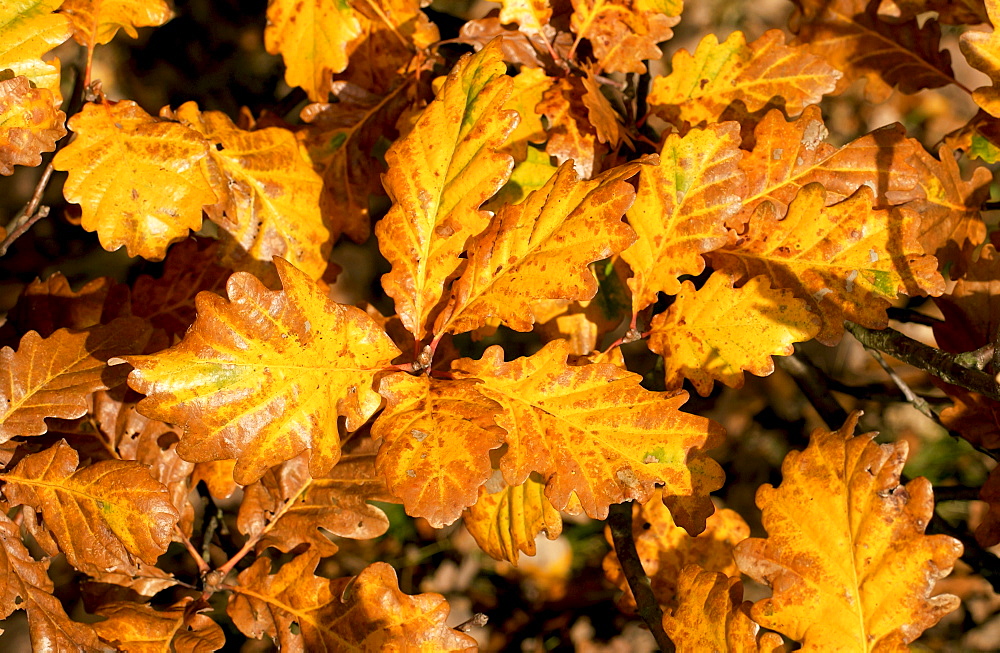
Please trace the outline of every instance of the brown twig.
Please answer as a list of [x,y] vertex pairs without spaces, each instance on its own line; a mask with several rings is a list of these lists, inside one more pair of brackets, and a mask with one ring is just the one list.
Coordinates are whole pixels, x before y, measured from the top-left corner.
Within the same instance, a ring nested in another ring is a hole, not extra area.
[[195,562],[198,568],[199,576],[203,576],[209,572],[210,568],[206,561],[193,545],[190,540],[181,530],[178,525],[174,525],[175,534],[186,549],[191,557]]
[[611,530],[614,548],[625,577],[636,601],[638,612],[649,628],[658,645],[664,653],[673,653],[676,648],[665,632],[662,625],[663,613],[653,592],[638,555],[632,531],[632,520],[633,502],[629,502],[611,505],[608,518],[608,524]]
[[823,374],[816,367],[809,358],[802,353],[800,349],[796,349],[796,353],[790,356],[775,356],[774,360],[776,365],[792,377],[803,394],[812,405],[831,431],[837,429],[847,421],[848,414],[830,393],[830,389]]

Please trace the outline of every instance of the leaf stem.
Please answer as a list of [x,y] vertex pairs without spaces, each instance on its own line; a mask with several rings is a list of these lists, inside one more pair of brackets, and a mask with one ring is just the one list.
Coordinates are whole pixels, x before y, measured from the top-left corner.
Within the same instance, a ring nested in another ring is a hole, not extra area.
[[197,565],[199,576],[205,576],[211,569],[203,557],[198,552],[193,545],[190,540],[181,530],[176,523],[174,527],[175,534]]
[[639,558],[632,532],[633,521],[633,502],[629,501],[621,504],[612,504],[609,511],[608,522],[612,535],[615,552],[636,602],[639,614],[647,625],[663,653],[673,653],[676,648],[665,632],[662,624],[663,614]]

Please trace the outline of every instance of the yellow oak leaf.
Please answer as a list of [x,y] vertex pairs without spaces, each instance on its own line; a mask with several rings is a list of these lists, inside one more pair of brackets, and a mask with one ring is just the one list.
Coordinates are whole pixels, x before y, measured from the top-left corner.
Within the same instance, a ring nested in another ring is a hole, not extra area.
[[394,205],[375,227],[380,249],[393,268],[381,280],[386,293],[392,297],[404,326],[420,341],[426,335],[435,309],[443,295],[445,282],[462,263],[460,255],[468,238],[484,230],[491,216],[479,207],[507,181],[512,167],[511,156],[498,151],[519,120],[516,112],[502,109],[513,83],[506,74],[498,39],[474,55],[463,57],[451,71],[434,101],[422,112],[408,135],[396,140],[385,155],[390,168],[383,181]]
[[27,77],[20,76],[0,81],[0,175],[10,175],[14,173],[13,165],[38,166],[42,162],[41,153],[53,151],[58,140],[65,136],[65,114],[56,107],[52,93],[46,89],[32,88]]
[[69,120],[69,126],[78,138],[56,154],[52,166],[69,174],[63,190],[67,201],[81,205],[83,229],[97,232],[103,248],[113,251],[124,245],[129,255],[154,260],[162,259],[171,243],[187,236],[189,230],[199,230],[202,223],[202,207],[218,201],[201,162],[209,155],[209,145],[198,133],[180,124],[157,120],[130,100],[114,103],[91,103]]
[[376,458],[376,470],[386,478],[390,492],[401,500],[408,514],[425,518],[436,529],[456,521],[463,510],[476,502],[479,488],[491,475],[490,451],[503,445],[503,430],[494,424],[493,417],[501,405],[478,392],[476,381],[432,379],[426,375],[414,376],[401,372],[382,377],[378,390],[386,400],[386,406],[372,426],[372,437],[383,439]]
[[741,280],[761,274],[769,276],[775,288],[789,289],[822,319],[822,327],[816,339],[829,347],[841,339],[845,319],[877,330],[888,325],[886,310],[898,294],[939,296],[945,289],[944,280],[937,271],[937,261],[933,256],[925,255],[918,241],[919,215],[906,208],[874,209],[874,193],[866,185],[842,202],[826,207],[826,191],[819,183],[804,186],[789,206],[787,215],[780,220],[771,204],[762,204],[751,219],[746,232],[732,245],[710,254],[713,266]]
[[437,337],[447,332],[460,333],[481,327],[491,318],[498,319],[511,328],[520,331],[531,331],[534,320],[530,305],[544,299],[589,300],[597,293],[598,285],[589,264],[620,252],[634,241],[634,231],[620,219],[632,202],[635,190],[624,180],[635,175],[641,164],[629,164],[613,169],[593,180],[579,181],[571,163],[565,163],[541,189],[533,192],[521,203],[502,207],[486,229],[468,242],[468,265],[452,286],[449,303],[439,316],[434,331]]
[[677,607],[664,613],[663,622],[664,630],[676,646],[676,650],[682,653],[695,653],[706,650],[719,651],[737,651],[741,653],[780,653],[786,650],[781,636],[775,633],[759,634],[760,627],[750,616],[751,601],[743,601],[743,585],[739,578],[716,572],[705,570],[695,563],[684,568],[677,577],[678,593]]
[[357,576],[331,580],[313,574],[320,556],[308,552],[289,561],[275,574],[269,575],[271,561],[263,556],[239,575],[239,582],[233,589],[227,611],[240,631],[249,637],[259,638],[265,633],[273,637],[282,650],[328,651],[333,650],[443,652],[476,650],[476,640],[445,625],[451,608],[442,595],[430,593],[409,596],[399,590],[395,571],[387,563],[377,562],[368,566]]
[[146,466],[134,461],[111,460],[94,462],[78,470],[79,454],[62,440],[55,445],[39,453],[25,456],[10,473],[2,475],[5,496],[12,505],[29,505],[43,514],[46,526],[51,532],[68,562],[81,571],[88,572],[94,569],[101,571],[135,572],[134,557],[152,565],[166,550],[179,517],[177,510],[172,504],[166,487],[152,477]]
[[187,597],[165,609],[155,609],[148,605],[133,602],[119,601],[104,604],[95,612],[108,619],[94,624],[94,628],[100,638],[122,651],[141,653],[157,651],[185,651],[210,653],[224,647],[225,635],[221,627],[210,618],[191,609],[192,598]]
[[739,149],[740,129],[737,122],[726,122],[690,131],[684,138],[673,133],[664,141],[658,166],[644,166],[640,171],[639,188],[634,206],[628,212],[627,219],[638,235],[636,242],[622,253],[622,258],[632,268],[633,276],[627,283],[632,291],[632,315],[656,301],[658,291],[676,295],[680,288],[677,277],[685,274],[696,275],[704,271],[705,263],[702,254],[721,247],[729,241],[725,221],[740,210],[745,176],[737,168],[743,152]]
[[504,109],[517,111],[520,119],[515,129],[511,133],[503,150],[513,155],[515,163],[523,162],[527,156],[528,143],[541,143],[547,140],[541,114],[535,109],[541,102],[544,94],[556,80],[546,75],[543,69],[524,66],[513,79],[513,85],[511,94],[504,105]]
[[654,78],[649,97],[649,105],[667,120],[679,126],[714,122],[720,119],[724,110],[738,100],[751,112],[758,111],[776,102],[782,106],[788,115],[798,115],[808,105],[816,102],[833,90],[841,74],[821,58],[811,55],[801,47],[785,45],[781,30],[770,30],[749,45],[740,31],[733,32],[722,44],[711,34],[704,37],[693,55],[682,49],[673,56],[671,74]]
[[289,86],[302,88],[313,102],[325,102],[331,89],[332,75],[344,71],[348,65],[348,58],[363,36],[363,22],[357,11],[347,2],[328,2],[324,0],[272,0],[268,3],[266,28],[264,35],[267,53],[282,56],[286,66],[285,79]]
[[530,476],[520,485],[511,486],[504,483],[502,477],[497,473],[484,485],[480,487],[477,502],[463,513],[463,519],[465,526],[483,551],[497,560],[506,560],[517,566],[521,551],[530,557],[536,554],[535,538],[543,531],[549,540],[555,540],[562,531],[562,519],[559,511],[554,508],[544,494],[545,483],[535,479]]
[[834,92],[840,94],[858,79],[866,79],[865,96],[872,104],[886,101],[895,86],[903,93],[914,93],[923,89],[944,86],[955,82],[948,50],[941,50],[941,26],[933,19],[922,21],[912,18],[908,20],[884,19],[879,15],[881,0],[793,0],[797,9],[788,23],[795,37],[793,44],[822,59],[843,73]]
[[505,185],[483,207],[488,210],[497,211],[505,205],[518,203],[522,201],[533,191],[538,190],[545,186],[559,168],[552,164],[550,155],[543,150],[528,146],[526,150],[526,155],[524,159],[515,165],[510,177]]
[[309,162],[301,154],[295,137],[290,131],[276,127],[248,131],[237,128],[228,116],[218,111],[200,112],[194,102],[188,102],[178,108],[171,117],[202,135],[210,143],[208,163],[209,177],[219,202],[205,208],[207,215],[230,234],[223,241],[222,263],[236,270],[245,270],[264,278],[274,256],[280,256],[314,279],[319,279],[327,268],[327,255],[332,244],[321,216],[319,204],[322,181]]
[[898,480],[909,450],[905,441],[882,445],[871,442],[877,433],[853,435],[859,414],[855,411],[838,431],[813,430],[807,450],[788,453],[782,465],[782,483],[777,489],[767,483],[758,490],[756,499],[768,537],[747,539],[736,546],[735,557],[742,572],[772,588],[773,596],[756,602],[750,612],[755,622],[802,643],[802,651],[904,651],[921,633],[959,605],[959,598],[948,594],[930,597],[935,581],[949,573],[962,551],[962,543],[946,535],[923,535],[934,509],[931,482],[920,477],[901,487]]
[[488,347],[481,360],[461,359],[452,364],[456,377],[482,380],[477,390],[503,407],[494,420],[505,432],[508,449],[498,463],[508,485],[521,485],[531,472],[538,472],[546,481],[546,496],[557,510],[566,508],[575,492],[589,517],[606,519],[609,505],[631,499],[643,502],[653,494],[655,484],[664,484],[664,494],[688,495],[698,488],[709,492],[722,486],[723,476],[720,466],[701,452],[720,444],[724,430],[715,422],[678,410],[688,397],[684,392],[672,395],[647,391],[640,386],[641,377],[609,363],[568,365],[569,343],[557,339],[532,356],[504,362],[500,346]]
[[11,69],[15,76],[26,76],[36,88],[49,90],[52,94],[54,106],[59,106],[62,102],[60,91],[60,68],[58,58],[43,62],[42,55],[72,37],[73,29],[68,19],[64,15],[53,13],[62,4],[62,0],[4,0],[0,9],[0,71]]
[[310,450],[309,471],[317,478],[331,471],[341,455],[337,416],[345,416],[348,431],[356,430],[378,409],[382,398],[370,387],[377,373],[400,353],[389,338],[363,310],[330,301],[325,290],[280,257],[276,262],[283,290],[271,291],[249,273],[236,273],[227,281],[228,300],[207,291],[197,296],[197,317],[181,343],[154,355],[126,357],[135,368],[129,377],[129,385],[148,396],[137,407],[142,414],[181,426],[184,432],[177,453],[186,460],[197,462],[235,458],[234,479],[243,486],[258,480],[268,468]]
[[137,27],[146,27],[163,25],[172,18],[174,14],[167,0],[64,0],[59,11],[68,17],[73,26],[73,37],[79,43],[91,49],[96,45],[109,43],[121,28],[133,39],[138,37]]
[[996,0],[985,0],[985,6],[994,31],[988,33],[971,30],[964,32],[960,38],[961,50],[970,65],[988,75],[993,83],[992,86],[979,88],[974,91],[973,97],[977,104],[993,116],[1000,117],[1000,36],[995,29],[1000,21],[1000,2]]
[[[670,607],[677,606],[679,585],[678,578],[682,569],[695,563],[712,572],[720,572],[728,577],[739,578],[739,571],[733,557],[733,548],[750,535],[750,528],[738,513],[727,509],[716,510],[707,520],[706,529],[695,537],[675,522],[669,509],[664,505],[660,492],[656,492],[644,505],[633,505],[633,537],[638,555],[659,604]],[[619,600],[619,606],[631,612],[636,609],[635,600],[626,580],[616,553],[613,549],[605,557],[602,565],[606,577],[625,593]],[[605,536],[613,546],[610,527],[605,527]]]
[[755,130],[755,146],[739,163],[746,176],[747,190],[742,211],[729,226],[742,226],[764,200],[771,201],[782,215],[802,186],[812,182],[821,183],[827,191],[827,202],[831,204],[845,199],[863,185],[876,190],[878,205],[898,204],[923,197],[923,193],[917,186],[919,176],[910,163],[923,148],[917,141],[906,137],[906,130],[899,124],[890,125],[873,131],[839,148],[824,141],[828,135],[819,106],[809,106],[797,120],[786,122],[783,113],[777,109],[769,111]]
[[552,32],[553,28],[548,24],[553,12],[549,0],[501,0],[501,6],[499,16],[499,21],[504,24],[517,23],[520,32],[530,35],[539,35],[545,37],[547,32]]
[[577,43],[584,38],[588,40],[601,69],[608,72],[635,73],[644,74],[646,70],[643,60],[659,60],[663,53],[656,45],[673,37],[672,27],[679,23],[683,0],[572,0],[574,10],[571,19],[571,28],[577,36]]
[[697,291],[690,281],[684,282],[675,302],[667,312],[656,315],[652,320],[649,348],[663,357],[666,379],[665,386],[669,390],[682,388],[684,378],[690,379],[700,395],[709,396],[715,379],[731,388],[742,388],[745,370],[760,377],[772,374],[774,368],[771,356],[793,354],[793,343],[809,341],[820,331],[820,321],[804,301],[796,298],[790,290],[772,288],[767,276],[752,277],[739,289],[733,289],[733,278],[716,272]]

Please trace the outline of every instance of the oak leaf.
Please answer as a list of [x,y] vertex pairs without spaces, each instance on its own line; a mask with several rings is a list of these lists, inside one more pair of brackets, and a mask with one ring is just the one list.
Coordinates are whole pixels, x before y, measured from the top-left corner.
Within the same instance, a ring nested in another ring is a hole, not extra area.
[[504,24],[517,23],[520,31],[528,35],[538,35],[547,38],[554,29],[549,23],[553,13],[549,0],[501,0],[501,6],[498,18],[500,22]]
[[5,619],[17,609],[23,609],[27,612],[28,628],[32,650],[98,650],[100,644],[91,626],[72,621],[66,613],[61,603],[54,595],[54,585],[47,572],[49,561],[36,561],[22,541],[19,527],[2,514],[0,518],[0,618]]
[[541,189],[534,191],[519,204],[503,206],[484,230],[469,241],[467,248],[468,263],[452,287],[448,305],[440,314],[433,329],[437,337],[447,332],[460,333],[478,328],[493,317],[516,331],[530,331],[534,320],[531,310],[532,303],[547,299],[590,300],[597,293],[598,284],[588,264],[621,252],[635,240],[634,230],[620,220],[635,196],[633,188],[625,180],[635,175],[642,166],[634,163],[615,168],[591,181],[578,180],[573,164],[565,163]]
[[516,163],[508,181],[482,208],[495,212],[505,205],[518,203],[524,200],[528,194],[545,186],[558,170],[558,166],[552,164],[550,155],[543,150],[528,146],[524,160]]
[[716,572],[705,570],[695,563],[684,568],[677,577],[678,593],[677,607],[664,613],[663,628],[681,653],[693,653],[704,650],[723,651],[738,651],[742,653],[778,653],[786,650],[781,636],[775,633],[759,634],[760,628],[750,616],[750,601],[743,601],[743,586],[739,578]]
[[884,0],[879,8],[879,13],[897,20],[909,20],[931,11],[936,12],[938,21],[945,24],[958,25],[975,25],[989,22],[986,6],[982,0]]
[[165,487],[152,477],[144,465],[131,461],[111,460],[95,462],[78,470],[79,454],[63,440],[42,452],[26,456],[8,473],[2,476],[4,493],[12,504],[30,506],[40,512],[68,562],[81,571],[115,571],[128,574],[136,569],[134,557],[153,565],[169,544],[179,514],[170,501]]
[[1000,3],[996,0],[985,0],[985,7],[994,29],[991,33],[987,33],[971,30],[964,32],[960,38],[960,47],[969,64],[989,76],[994,85],[976,89],[973,93],[973,98],[979,106],[995,117],[1000,117],[1000,57],[1000,36],[995,29],[1000,22]]
[[512,167],[511,157],[498,151],[518,121],[517,113],[502,109],[513,83],[501,58],[499,41],[495,41],[474,55],[463,57],[451,71],[434,101],[421,113],[413,130],[395,142],[385,155],[390,169],[382,181],[394,204],[376,227],[380,250],[393,269],[381,278],[384,290],[395,302],[397,313],[419,342],[426,335],[433,312],[444,292],[444,283],[463,262],[459,257],[468,238],[485,229],[490,215],[479,207],[505,183]]
[[0,380],[0,442],[15,436],[41,435],[47,432],[46,418],[73,419],[86,414],[90,393],[120,384],[124,379],[123,370],[107,367],[109,358],[141,351],[150,334],[149,326],[137,318],[123,318],[106,325],[93,327],[76,333],[61,328],[46,339],[31,331],[24,335],[17,352],[5,347],[0,352],[0,366],[3,370]]
[[572,366],[567,363],[569,348],[567,341],[552,341],[534,355],[504,363],[502,348],[493,345],[480,360],[460,359],[452,364],[456,377],[482,380],[478,391],[503,406],[495,422],[506,431],[507,450],[498,464],[508,485],[521,485],[531,472],[538,472],[546,481],[546,496],[557,510],[567,507],[575,491],[583,509],[592,518],[605,519],[609,505],[631,499],[647,501],[657,484],[664,484],[664,494],[691,495],[696,486],[711,491],[722,485],[722,469],[701,452],[719,444],[724,431],[713,421],[678,410],[688,397],[684,392],[672,395],[647,391],[638,384],[642,377],[607,363]]
[[793,343],[808,341],[818,334],[821,322],[804,301],[796,298],[791,291],[771,287],[768,277],[759,275],[748,280],[738,289],[733,289],[733,279],[724,274],[715,273],[697,291],[690,281],[684,282],[676,300],[667,312],[656,315],[652,320],[649,348],[663,357],[667,390],[680,389],[685,378],[690,380],[700,395],[709,396],[714,379],[732,388],[742,388],[744,381],[744,370],[759,376],[767,376],[775,370],[771,356],[793,354]]
[[672,27],[679,22],[684,0],[572,0],[574,12],[571,17],[571,28],[577,36],[577,43],[582,39],[588,39],[601,70],[609,72],[646,74],[646,66],[641,62],[647,59],[659,60],[663,53],[656,45],[673,37]]
[[941,422],[945,427],[958,433],[966,440],[974,446],[990,450],[1000,450],[1000,402],[957,386],[943,383],[936,383],[942,388],[953,403],[940,413]]
[[137,27],[161,26],[175,16],[167,0],[64,0],[60,8],[60,13],[68,17],[73,27],[73,37],[79,43],[92,50],[96,45],[109,43],[121,28],[133,39],[138,38]]
[[493,423],[493,416],[501,408],[500,404],[482,395],[473,380],[442,380],[396,372],[382,378],[378,390],[386,400],[386,406],[372,426],[372,437],[383,440],[376,457],[376,470],[385,477],[392,494],[401,500],[408,514],[425,518],[436,529],[456,521],[464,509],[476,502],[479,488],[491,475],[490,451],[503,445],[503,430]]
[[622,119],[603,92],[601,84],[593,67],[587,66],[585,70],[586,74],[581,80],[585,90],[582,100],[588,111],[588,117],[593,126],[598,139],[601,143],[606,143],[613,148],[617,148],[622,142],[634,150],[632,141],[622,123]]
[[958,353],[974,350],[993,342],[1000,324],[1000,254],[993,244],[987,244],[981,251],[978,259],[968,264],[964,277],[958,280],[950,293],[935,298],[935,303],[942,312],[944,320],[933,324],[934,337],[939,347],[947,352]]
[[37,89],[45,89],[51,92],[54,106],[58,107],[62,102],[60,91],[60,68],[58,60],[42,61],[42,56],[71,37],[73,30],[69,20],[61,14],[53,13],[62,4],[62,0],[5,0],[0,10],[0,71],[11,69],[15,76],[26,76]]
[[637,241],[622,253],[622,259],[632,268],[633,276],[627,283],[632,292],[632,315],[656,301],[658,291],[674,295],[680,290],[679,275],[699,275],[706,267],[702,254],[723,247],[729,240],[725,222],[740,210],[745,176],[737,169],[742,153],[739,149],[739,125],[733,121],[690,131],[684,138],[672,133],[663,144],[658,166],[644,166],[640,171],[639,188],[634,206],[628,211],[628,222],[638,234]]
[[[720,572],[728,577],[739,578],[739,571],[733,557],[733,548],[750,535],[750,528],[738,513],[727,509],[716,510],[708,519],[706,529],[695,537],[675,522],[670,510],[664,504],[660,493],[656,492],[644,505],[633,505],[632,531],[637,553],[659,604],[672,607],[677,605],[680,573],[689,564],[695,563],[712,572]],[[619,606],[633,612],[636,608],[635,600],[626,580],[616,553],[613,549],[605,557],[602,565],[606,577],[625,593],[619,600]],[[605,527],[606,537],[611,544],[610,527]]]
[[977,527],[975,533],[976,541],[984,548],[993,547],[1000,542],[1000,474],[995,466],[980,489],[979,498],[988,504],[988,510]]
[[228,116],[218,111],[200,112],[194,102],[187,102],[169,116],[203,136],[210,145],[207,165],[213,190],[219,199],[218,203],[205,207],[206,214],[230,235],[223,239],[222,263],[232,268],[250,271],[263,279],[274,257],[280,256],[314,279],[321,277],[327,266],[327,255],[330,248],[329,233],[323,223],[319,203],[322,181],[302,155],[295,137],[290,131],[276,127],[247,131],[237,128]]
[[545,483],[530,476],[521,485],[511,486],[504,482],[500,473],[496,472],[487,483],[479,488],[477,501],[463,513],[464,525],[483,551],[497,560],[505,560],[517,566],[521,551],[530,557],[536,554],[535,538],[543,531],[549,540],[555,540],[562,531],[562,517],[544,495]]
[[337,416],[345,416],[347,430],[355,430],[380,407],[381,398],[370,386],[376,374],[400,352],[383,331],[362,310],[331,301],[322,288],[290,264],[277,257],[276,262],[283,289],[271,292],[249,273],[236,273],[227,281],[228,300],[205,291],[196,298],[198,316],[180,344],[154,355],[126,357],[136,369],[129,375],[130,386],[148,396],[137,407],[145,415],[181,426],[184,433],[177,453],[191,462],[235,458],[234,479],[244,485],[258,480],[268,468],[310,449],[309,471],[318,478],[331,470],[341,455]]
[[387,564],[378,562],[366,567],[358,576],[331,580],[313,575],[320,556],[308,552],[293,559],[273,575],[268,575],[272,562],[262,557],[239,575],[239,583],[231,596],[228,612],[239,629],[249,637],[259,638],[264,634],[272,635],[282,650],[348,650],[371,651],[383,650],[432,651],[473,651],[477,641],[444,625],[450,609],[442,595],[428,593],[411,596],[403,593],[398,589],[395,571]]
[[839,149],[825,141],[828,135],[819,106],[809,106],[797,120],[787,122],[780,110],[771,110],[756,127],[754,149],[740,160],[740,167],[746,175],[747,189],[743,209],[736,219],[729,221],[732,227],[743,225],[763,201],[771,201],[782,215],[800,189],[811,181],[821,183],[827,191],[827,202],[831,204],[847,198],[864,184],[875,190],[878,205],[897,204],[921,198],[923,192],[917,187],[918,174],[910,164],[922,147],[917,141],[906,137],[905,129],[899,124],[890,125],[876,130],[851,142]]
[[581,80],[575,77],[560,78],[544,93],[542,102],[536,106],[537,111],[545,116],[548,123],[548,140],[546,144],[546,152],[555,158],[559,164],[572,160],[579,176],[588,180],[597,168],[598,158],[603,148],[597,144],[596,130],[588,119],[589,109],[583,101],[586,91]]
[[24,288],[16,304],[7,314],[7,321],[0,328],[3,344],[16,347],[21,335],[29,331],[35,331],[44,338],[51,336],[57,329],[66,328],[79,331],[100,324],[106,299],[116,283],[108,277],[101,277],[90,281],[74,292],[66,277],[57,271],[45,280],[35,279]]
[[725,42],[719,43],[714,35],[705,36],[693,55],[682,49],[673,56],[671,74],[654,78],[648,101],[651,106],[667,120],[680,127],[685,124],[696,125],[718,121],[726,108],[740,100],[748,111],[755,112],[775,103],[782,106],[788,115],[796,115],[834,90],[841,74],[821,57],[809,54],[803,47],[784,45],[784,34],[779,30],[770,30],[748,45],[743,34],[738,31],[732,33]]
[[129,255],[155,260],[164,258],[168,245],[202,226],[202,206],[216,203],[217,199],[201,163],[209,154],[209,145],[198,133],[180,124],[156,120],[131,100],[115,103],[90,103],[68,121],[77,138],[57,154],[52,162],[55,169],[69,172],[64,188],[66,200],[81,205],[83,229],[97,231],[103,248],[113,251],[124,245]]
[[712,253],[711,259],[715,267],[742,280],[761,274],[771,277],[774,288],[790,288],[799,299],[805,300],[823,322],[816,340],[831,346],[841,339],[844,319],[875,329],[885,328],[888,323],[886,309],[898,294],[938,296],[946,289],[934,257],[925,255],[918,241],[919,215],[905,208],[874,209],[874,193],[865,185],[844,201],[826,207],[826,191],[819,183],[804,186],[789,206],[787,215],[780,220],[771,204],[761,204],[751,219],[746,232],[734,245]]
[[13,165],[36,166],[41,164],[41,153],[53,151],[57,141],[67,133],[64,127],[65,114],[56,107],[51,90],[32,88],[27,77],[19,76],[0,81],[0,175],[10,175],[14,173]]
[[508,137],[504,150],[511,154],[516,164],[525,160],[529,143],[536,144],[546,141],[546,134],[541,115],[535,108],[541,103],[544,94],[557,80],[546,75],[543,69],[524,66],[513,79],[512,91],[504,105],[504,109],[516,111],[519,117],[518,124]]
[[790,29],[796,36],[792,43],[821,58],[843,73],[833,93],[843,93],[855,80],[866,79],[865,95],[870,102],[879,103],[887,99],[894,87],[905,93],[914,93],[927,88],[938,88],[955,82],[950,53],[941,49],[941,28],[933,18],[920,23],[916,18],[904,21],[883,19],[877,14],[881,0],[793,0],[797,10],[790,19]]
[[190,598],[186,598],[165,609],[155,609],[148,605],[130,602],[115,602],[103,605],[95,611],[99,614],[107,619],[94,624],[94,629],[102,640],[127,653],[153,653],[161,651],[175,651],[179,653],[209,653],[225,646],[225,635],[221,627],[206,615],[200,614]]
[[909,449],[905,441],[882,445],[872,442],[875,432],[853,436],[859,413],[854,413],[838,431],[813,430],[807,450],[788,453],[782,465],[782,483],[777,489],[766,483],[757,491],[757,501],[768,537],[747,539],[736,546],[735,557],[742,572],[773,588],[773,597],[755,602],[751,612],[754,621],[802,643],[804,650],[901,650],[942,617],[959,606],[959,598],[948,594],[930,597],[935,581],[948,574],[963,550],[960,542],[946,535],[927,536],[923,533],[934,511],[931,483],[920,477],[901,487],[898,480]]

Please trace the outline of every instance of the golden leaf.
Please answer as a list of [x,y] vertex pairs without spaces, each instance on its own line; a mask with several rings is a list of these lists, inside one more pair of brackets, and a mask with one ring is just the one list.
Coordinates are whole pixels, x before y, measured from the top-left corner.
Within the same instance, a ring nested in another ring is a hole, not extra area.
[[103,605],[95,611],[108,619],[94,624],[94,629],[102,640],[127,653],[153,653],[157,651],[189,651],[193,653],[209,653],[224,647],[225,635],[221,627],[210,618],[191,610],[191,597],[186,598],[165,609],[155,609],[149,605],[120,601]]
[[572,0],[574,11],[571,17],[571,28],[577,35],[577,40],[585,38],[589,41],[601,69],[610,72],[633,73],[646,73],[646,67],[642,62],[647,59],[658,60],[662,57],[662,51],[656,45],[673,37],[672,27],[679,22],[683,4],[682,0]]
[[109,43],[121,28],[133,39],[138,37],[137,27],[159,26],[170,20],[174,14],[167,0],[64,0],[59,11],[68,17],[73,26],[73,37],[78,43],[92,49],[96,45]]
[[25,76],[37,89],[46,89],[52,93],[54,106],[58,107],[62,102],[60,91],[60,68],[58,60],[42,61],[42,55],[70,38],[73,32],[71,24],[64,15],[52,13],[62,4],[62,0],[4,0],[0,12],[0,71],[10,68],[15,76]]
[[46,89],[32,88],[27,77],[20,76],[0,81],[0,175],[10,175],[14,173],[13,165],[36,166],[41,164],[41,153],[53,151],[58,140],[65,136],[65,114],[57,109],[52,93]]

